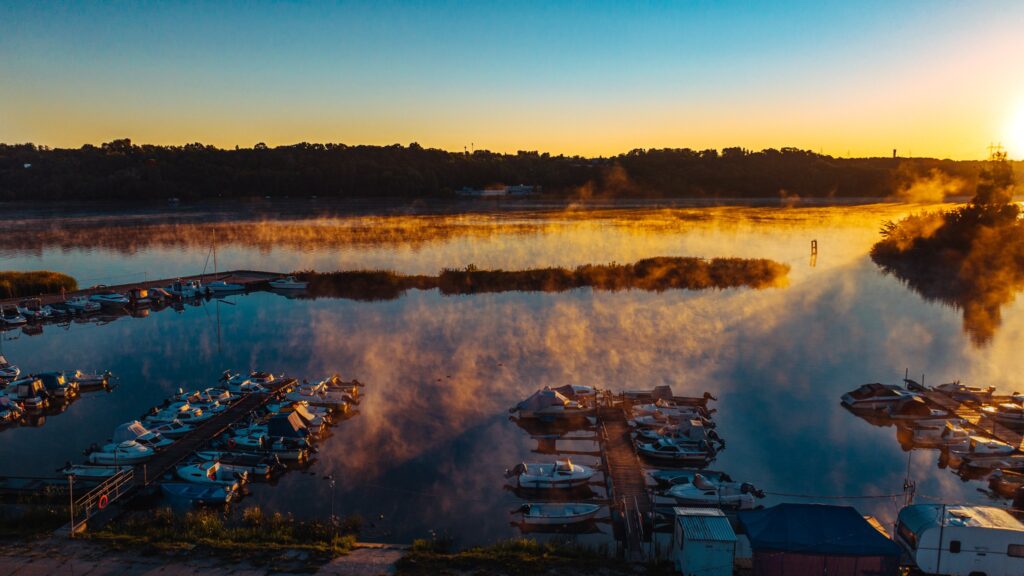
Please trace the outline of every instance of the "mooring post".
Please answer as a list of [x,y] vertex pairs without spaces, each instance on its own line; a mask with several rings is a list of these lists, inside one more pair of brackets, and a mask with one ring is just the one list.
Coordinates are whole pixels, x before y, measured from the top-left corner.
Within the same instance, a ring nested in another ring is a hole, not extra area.
[[68,537],[74,538],[75,529],[74,514],[73,480],[74,478],[73,474],[68,474],[69,498],[70,533]]

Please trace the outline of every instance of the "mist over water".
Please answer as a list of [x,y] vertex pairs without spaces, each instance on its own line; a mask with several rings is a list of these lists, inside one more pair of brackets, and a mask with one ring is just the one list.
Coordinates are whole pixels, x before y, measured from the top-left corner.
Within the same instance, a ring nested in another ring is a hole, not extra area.
[[[0,474],[48,474],[94,442],[106,440],[117,424],[134,418],[178,388],[211,387],[224,369],[260,368],[315,379],[333,372],[368,383],[356,416],[333,429],[309,473],[291,472],[275,486],[256,484],[249,502],[302,516],[326,515],[330,497],[324,474],[338,477],[337,506],[342,514],[358,512],[373,523],[369,537],[400,542],[447,530],[463,545],[516,534],[508,513],[520,500],[504,487],[503,471],[521,461],[546,461],[553,456],[532,453],[538,442],[507,418],[507,408],[541,386],[577,383],[619,390],[670,384],[677,393],[715,393],[717,430],[728,445],[711,467],[774,493],[765,504],[801,499],[791,495],[876,496],[900,493],[909,458],[897,441],[895,428],[874,426],[839,407],[840,394],[869,381],[898,382],[906,368],[931,384],[957,379],[1009,392],[1017,389],[1017,344],[1024,335],[1024,309],[1015,301],[1002,308],[1002,325],[984,349],[973,345],[956,310],[922,298],[879,270],[867,257],[882,222],[914,211],[913,206],[885,205],[783,209],[746,207],[498,213],[382,217],[373,227],[402,231],[373,236],[353,217],[305,218],[241,226],[276,230],[259,242],[242,234],[217,233],[219,269],[321,270],[377,268],[433,275],[445,267],[518,268],[632,261],[655,256],[770,258],[791,265],[787,287],[656,292],[574,290],[557,293],[507,293],[449,296],[413,289],[397,300],[289,299],[272,293],[255,293],[142,318],[122,318],[106,325],[46,326],[41,336],[5,332],[2,352],[26,372],[68,368],[111,369],[122,379],[113,393],[88,394],[40,427],[0,430]],[[149,277],[194,273],[202,268],[213,240],[204,224],[180,229],[180,242],[152,227],[116,228],[105,222],[92,241],[82,234],[70,246],[41,236],[21,246],[3,242],[3,269],[47,268],[84,278],[148,272]],[[921,498],[985,502],[982,482],[965,482],[937,465],[938,451],[914,451],[908,465]],[[836,500],[892,523],[900,498]],[[558,448],[582,452],[575,461],[596,464],[593,440],[558,441]],[[119,237],[133,246],[129,250],[94,239]],[[812,267],[809,241],[818,240],[819,254]]]

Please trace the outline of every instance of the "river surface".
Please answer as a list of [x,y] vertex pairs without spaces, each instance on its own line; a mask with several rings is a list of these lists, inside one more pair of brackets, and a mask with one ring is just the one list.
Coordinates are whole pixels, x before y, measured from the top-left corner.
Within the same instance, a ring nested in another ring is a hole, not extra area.
[[[515,292],[452,296],[414,289],[393,300],[300,299],[261,291],[153,313],[146,317],[45,327],[41,334],[3,332],[2,353],[27,372],[77,368],[113,370],[120,385],[110,393],[90,393],[39,425],[0,430],[0,475],[48,475],[90,445],[108,439],[117,424],[136,418],[176,389],[213,386],[222,370],[258,368],[313,379],[336,373],[368,383],[356,416],[336,426],[309,469],[286,474],[275,485],[257,484],[241,506],[253,504],[303,517],[327,517],[333,496],[325,475],[336,477],[334,504],[339,514],[359,514],[367,521],[367,538],[400,542],[447,533],[463,546],[518,534],[508,513],[522,501],[506,485],[504,471],[521,461],[550,461],[553,456],[535,453],[540,443],[508,418],[508,408],[543,385],[588,384],[617,391],[670,384],[677,393],[715,393],[717,430],[728,444],[712,465],[771,493],[765,502],[822,501],[851,504],[891,526],[901,503],[904,477],[916,480],[918,501],[989,502],[983,482],[966,482],[938,465],[939,452],[901,449],[895,428],[869,424],[839,406],[841,394],[866,382],[898,383],[906,370],[932,384],[956,379],[1009,392],[1018,390],[1024,310],[1018,301],[1004,305],[992,338],[980,344],[968,336],[959,310],[923,298],[877,268],[867,255],[883,222],[923,208],[896,204],[803,207],[606,205],[595,207],[511,206],[458,212],[409,207],[386,210],[326,210],[315,204],[275,212],[227,210],[83,211],[61,216],[43,211],[13,212],[14,229],[0,239],[0,269],[49,269],[74,275],[83,287],[213,271],[213,246],[219,270],[385,269],[432,275],[444,268],[520,268],[634,261],[651,256],[766,257],[791,266],[785,285],[760,290]],[[597,444],[585,439],[556,442],[579,463],[596,464]],[[610,526],[598,522],[594,539],[607,538]]]

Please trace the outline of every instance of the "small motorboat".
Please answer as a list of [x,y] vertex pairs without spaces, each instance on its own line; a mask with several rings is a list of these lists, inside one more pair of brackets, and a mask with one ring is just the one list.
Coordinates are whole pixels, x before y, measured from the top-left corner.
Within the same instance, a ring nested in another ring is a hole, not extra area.
[[48,305],[43,305],[40,298],[30,298],[20,301],[15,309],[29,321],[42,321],[50,318],[54,316],[54,310]]
[[264,435],[253,435],[249,436],[232,436],[223,443],[231,451],[241,451],[272,454],[281,460],[302,461],[308,457],[310,451],[308,442],[281,438],[270,439]]
[[232,393],[243,394],[267,392],[266,386],[274,382],[276,378],[272,373],[257,371],[252,371],[247,375],[240,373],[234,373],[230,371],[225,371],[222,375],[220,380],[224,383],[224,387]]
[[165,290],[174,296],[181,299],[194,299],[203,295],[205,290],[200,282],[196,280],[180,280],[180,279],[165,287]]
[[269,281],[269,285],[272,289],[285,290],[303,290],[307,288],[309,283],[305,281],[301,281],[292,276],[288,276]]
[[588,503],[568,503],[525,503],[513,513],[521,513],[523,523],[530,525],[566,525],[585,522],[593,519],[600,509],[600,505]]
[[662,400],[658,400],[651,404],[634,405],[631,413],[635,416],[641,416],[653,414],[661,414],[669,418],[678,420],[683,419],[689,419],[699,417],[707,417],[710,415],[708,410],[702,407],[682,404],[677,404],[671,401]]
[[177,439],[182,437],[195,430],[195,424],[184,423],[176,419],[169,422],[162,423],[149,428],[149,430],[160,433],[164,437],[172,439]]
[[75,296],[65,301],[64,304],[67,309],[73,312],[80,313],[89,313],[98,312],[102,307],[100,302],[91,300],[83,296]]
[[706,407],[709,401],[714,400],[718,400],[709,392],[704,392],[702,396],[694,397],[676,396],[670,385],[659,385],[649,390],[630,390],[622,392],[621,396],[626,399],[636,402],[651,402],[659,399],[670,400],[678,404],[685,404]]
[[250,452],[212,451],[200,451],[195,453],[196,458],[205,462],[218,462],[229,471],[245,472],[254,477],[268,477],[276,468],[282,465],[277,457]]
[[11,424],[20,420],[25,414],[24,408],[17,402],[5,395],[0,394],[0,424]]
[[110,466],[81,464],[73,465],[69,464],[57,472],[65,476],[74,476],[79,479],[101,480],[111,477],[120,472],[131,470],[133,467],[129,465],[119,466]]
[[747,510],[757,508],[757,500],[765,497],[765,493],[749,483],[727,482],[718,482],[712,481],[700,474],[696,474],[690,483],[676,484],[666,491],[665,495],[674,499],[682,506],[713,507],[735,510]]
[[582,420],[595,414],[594,408],[578,401],[571,400],[557,391],[544,387],[509,410],[521,419],[538,419],[544,421],[563,421]]
[[952,456],[957,456],[966,460],[967,457],[976,457],[1003,456],[1012,454],[1016,451],[1016,447],[1005,442],[988,437],[971,435],[969,440],[965,445],[950,448],[948,453]]
[[21,372],[19,367],[9,362],[6,357],[0,354],[0,381],[8,381],[17,379]]
[[30,377],[11,382],[5,389],[6,396],[12,400],[21,404],[26,410],[33,411],[40,410],[46,407],[48,403],[48,395],[43,383],[39,378],[30,376]]
[[698,465],[706,464],[715,454],[714,449],[705,442],[701,445],[690,445],[678,444],[665,438],[652,443],[638,442],[636,446],[638,454],[651,459]]
[[171,482],[165,482],[160,484],[163,495],[169,499],[201,504],[220,504],[232,502],[237,492],[229,486],[207,484],[200,484],[188,482],[175,483]]
[[99,304],[103,307],[118,308],[124,307],[130,305],[130,300],[122,294],[112,291],[103,291],[92,294],[89,298],[90,300]]
[[935,390],[944,394],[959,402],[985,403],[990,402],[995,391],[995,387],[991,386],[985,388],[968,386],[957,381],[938,385],[934,387]]
[[553,463],[521,463],[506,473],[506,477],[516,477],[518,485],[523,488],[544,490],[553,489],[567,489],[587,484],[596,472],[588,467],[575,464],[567,459],[557,461]]
[[714,442],[724,447],[724,442],[713,429],[706,427],[700,419],[687,420],[675,425],[671,425],[660,428],[638,428],[636,432],[637,439],[652,442],[664,439],[680,444],[699,444],[703,442],[710,444]]
[[27,323],[27,319],[13,307],[6,307],[0,306],[0,320],[4,325],[13,326],[23,325]]
[[921,421],[915,422],[910,431],[910,442],[915,447],[927,448],[956,447],[966,447],[970,441],[971,432],[963,427],[964,421],[959,419],[939,421],[941,423],[931,423],[925,424]]
[[206,285],[207,290],[212,293],[228,293],[245,291],[245,285],[234,283],[230,283],[223,281],[214,281],[207,284]]
[[128,440],[118,443],[114,443],[108,444],[89,453],[88,460],[91,464],[108,465],[135,464],[149,460],[155,453],[153,449],[142,445],[132,440]]
[[179,393],[172,398],[178,401],[188,402],[193,405],[197,405],[205,409],[207,405],[211,405],[215,404],[226,405],[230,404],[240,399],[240,395],[235,394],[224,388],[209,388],[199,391],[185,392],[179,389]]
[[347,393],[331,391],[323,383],[315,384],[309,384],[307,383],[298,385],[284,397],[284,401],[299,402],[305,402],[313,406],[323,406],[337,409],[341,409],[353,399]]
[[148,296],[152,304],[165,304],[175,299],[174,295],[162,288],[157,287],[148,289]]
[[144,418],[146,422],[155,426],[171,422],[176,420],[183,423],[198,424],[210,419],[215,415],[212,412],[208,413],[198,407],[194,407],[186,402],[174,402],[162,409],[154,409],[155,411]]
[[667,488],[677,484],[691,483],[696,475],[700,475],[705,478],[713,482],[722,483],[733,482],[732,478],[726,472],[720,472],[704,470],[699,471],[690,469],[676,469],[672,470],[655,470],[648,472],[649,477],[660,487]]
[[133,440],[141,445],[157,450],[164,448],[173,444],[174,440],[164,437],[159,431],[149,430],[138,420],[119,425],[114,431],[112,439],[113,442],[121,442],[129,440]]
[[212,484],[228,486],[237,488],[248,480],[248,474],[244,471],[232,471],[223,466],[217,461],[203,461],[196,463],[183,465],[176,467],[176,475],[184,481],[202,484]]
[[953,416],[949,412],[944,410],[931,408],[925,400],[918,396],[913,396],[901,400],[888,406],[885,410],[886,417],[892,420],[909,420],[938,419],[947,418]]
[[918,394],[909,391],[898,385],[890,385],[879,383],[864,384],[855,390],[842,395],[841,404],[854,411],[875,411],[884,410],[888,407],[909,397],[918,396]]
[[76,370],[73,372],[66,373],[68,380],[75,383],[82,390],[105,388],[109,387],[110,381],[113,376],[110,371],[92,373]]
[[73,381],[69,381],[62,372],[49,372],[36,375],[43,383],[49,397],[55,397],[67,399],[72,398],[78,395],[79,389],[78,384]]
[[1005,402],[994,406],[988,405],[982,407],[982,413],[987,417],[1001,423],[1013,426],[1020,426],[1024,425],[1024,405],[1014,402]]

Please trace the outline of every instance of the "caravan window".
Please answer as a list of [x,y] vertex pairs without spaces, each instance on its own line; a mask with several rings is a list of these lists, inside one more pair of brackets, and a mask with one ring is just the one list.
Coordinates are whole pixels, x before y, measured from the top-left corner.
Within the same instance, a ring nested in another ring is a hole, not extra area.
[[957,540],[950,541],[949,549],[950,553],[959,553],[961,550],[961,541]]
[[898,532],[901,538],[913,549],[917,549],[917,539],[915,534],[906,525],[901,522],[898,527]]
[[1007,550],[1007,555],[1013,557],[1024,557],[1024,544],[1009,544]]

